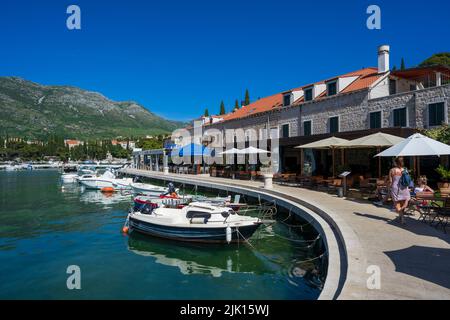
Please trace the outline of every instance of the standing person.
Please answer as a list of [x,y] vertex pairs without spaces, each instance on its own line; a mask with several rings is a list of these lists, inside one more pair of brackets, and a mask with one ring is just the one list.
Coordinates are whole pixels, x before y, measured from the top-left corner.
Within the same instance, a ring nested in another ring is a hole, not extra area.
[[389,177],[389,184],[390,186],[392,199],[394,203],[395,210],[399,215],[399,219],[401,224],[405,224],[404,217],[404,210],[408,207],[408,203],[410,199],[410,191],[407,182],[406,186],[402,183],[402,179],[404,175],[409,175],[404,167],[404,162],[403,157],[399,157],[394,160],[395,166],[390,170]]

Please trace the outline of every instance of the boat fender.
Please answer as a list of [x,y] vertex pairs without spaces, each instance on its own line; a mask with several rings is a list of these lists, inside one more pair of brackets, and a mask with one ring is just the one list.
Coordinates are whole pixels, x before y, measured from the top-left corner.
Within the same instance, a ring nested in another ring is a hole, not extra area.
[[230,226],[228,225],[226,229],[226,239],[227,243],[230,243],[232,239],[232,230]]

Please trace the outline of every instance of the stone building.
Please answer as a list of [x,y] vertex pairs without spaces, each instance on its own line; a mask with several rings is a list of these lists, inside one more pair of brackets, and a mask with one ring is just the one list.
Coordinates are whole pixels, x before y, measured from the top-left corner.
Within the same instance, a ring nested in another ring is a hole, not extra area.
[[[291,171],[302,171],[303,165],[302,155],[296,146],[308,143],[332,136],[354,139],[374,132],[381,131],[401,136],[407,136],[416,130],[440,125],[448,122],[450,97],[450,68],[441,65],[412,68],[404,70],[391,71],[389,67],[389,46],[378,47],[378,66],[355,71],[265,97],[227,114],[206,119],[202,118],[203,139],[194,142],[208,144],[218,139],[217,132],[224,136],[226,129],[256,130],[259,139],[266,137],[279,138],[279,156],[275,161],[280,172]],[[322,155],[323,166],[327,166],[326,155]],[[210,132],[214,132],[211,137]]]

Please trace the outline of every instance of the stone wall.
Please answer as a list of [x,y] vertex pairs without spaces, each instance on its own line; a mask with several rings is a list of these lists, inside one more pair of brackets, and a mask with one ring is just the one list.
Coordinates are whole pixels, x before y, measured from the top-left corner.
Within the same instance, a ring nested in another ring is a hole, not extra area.
[[[393,127],[393,109],[405,107],[407,108],[408,126],[414,128],[428,128],[428,105],[432,103],[444,102],[447,116],[446,121],[448,123],[449,116],[450,92],[450,85],[445,85],[447,86],[434,87],[421,90],[398,94],[378,99],[369,100],[368,109],[369,112],[382,110],[383,127]],[[368,114],[367,116],[367,125],[368,123]]]
[[271,128],[277,127],[281,138],[281,129],[283,124],[290,124],[290,137],[303,136],[303,121],[312,121],[312,135],[329,133],[329,118],[339,116],[339,131],[344,132],[370,129],[370,112],[382,111],[382,128],[393,127],[393,111],[398,108],[407,107],[407,126],[414,128],[428,128],[428,107],[429,103],[444,102],[447,116],[447,123],[450,116],[450,85],[446,85],[388,96],[369,100],[369,93],[367,89],[353,93],[328,98],[318,101],[311,102],[295,107],[290,107],[259,114],[245,118],[233,120],[206,126],[205,130],[213,128],[223,131],[227,129],[255,129],[260,135],[260,130],[266,129],[268,122]]
[[364,129],[366,125],[367,102],[368,96],[368,90],[360,91],[359,92],[332,97],[323,100],[302,104],[301,115],[300,135],[304,134],[303,127],[304,121],[312,120],[312,135],[321,134],[329,133],[329,118],[337,116],[339,117],[339,127],[341,132],[359,130]]

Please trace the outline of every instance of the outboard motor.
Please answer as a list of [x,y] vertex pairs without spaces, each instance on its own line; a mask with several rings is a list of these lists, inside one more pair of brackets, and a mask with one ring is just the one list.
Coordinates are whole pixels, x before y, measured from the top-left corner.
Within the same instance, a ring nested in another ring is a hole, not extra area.
[[143,214],[148,214],[148,215],[152,214],[152,213],[155,208],[156,207],[150,204],[147,204],[143,206],[140,211]]
[[176,190],[175,186],[171,181],[168,185],[168,194],[171,194],[176,192]]

